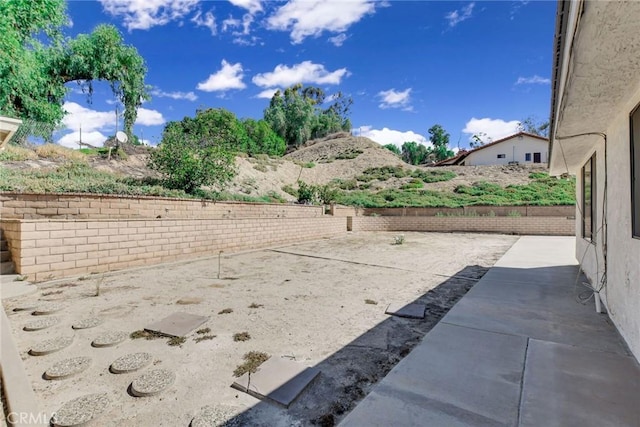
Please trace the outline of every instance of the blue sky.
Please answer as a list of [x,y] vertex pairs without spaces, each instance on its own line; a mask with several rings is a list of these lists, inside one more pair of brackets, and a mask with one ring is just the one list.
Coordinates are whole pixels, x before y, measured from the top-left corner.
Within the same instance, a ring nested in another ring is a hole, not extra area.
[[[516,131],[517,122],[531,115],[545,121],[549,112],[551,59],[556,3],[552,1],[422,1],[302,0],[277,1],[247,0],[89,0],[68,2],[68,10],[72,23],[66,31],[69,36],[90,32],[99,23],[112,23],[120,29],[127,44],[135,46],[148,64],[147,84],[152,85],[152,100],[143,104],[134,132],[153,144],[159,142],[165,122],[195,115],[196,108],[226,108],[240,117],[261,118],[273,91],[299,82],[323,88],[328,95],[341,91],[353,98],[351,119],[355,132],[385,144],[414,140],[427,143],[427,129],[438,122],[450,133],[452,146],[467,147],[471,135],[481,133],[494,140]],[[97,145],[115,130],[115,103],[107,84],[97,84],[91,105],[72,83],[65,107],[68,113],[58,139],[63,145],[75,146],[81,124],[84,141]]]

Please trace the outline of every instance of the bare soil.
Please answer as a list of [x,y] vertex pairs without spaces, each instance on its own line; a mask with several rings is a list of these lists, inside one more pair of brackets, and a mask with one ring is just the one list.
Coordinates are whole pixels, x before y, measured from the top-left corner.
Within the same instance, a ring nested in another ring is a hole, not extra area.
[[[345,237],[223,256],[219,273],[218,257],[42,284],[38,293],[4,303],[14,335],[42,409],[51,414],[67,401],[87,393],[106,392],[112,402],[111,409],[95,425],[186,426],[205,405],[214,409],[217,425],[288,426],[335,425],[399,362],[518,238],[498,235],[426,233],[405,233],[404,245],[393,245],[395,233],[354,233]],[[272,357],[287,358],[320,369],[321,374],[287,410],[232,389],[233,371],[244,362],[243,356],[250,351],[264,352]],[[200,327],[216,337],[195,342],[200,335],[194,330],[180,346],[169,346],[166,339],[129,339],[116,347],[94,348],[89,343],[104,331],[134,332],[176,311],[208,316],[210,320]],[[116,375],[109,373],[109,364],[124,354],[149,351],[155,358],[152,367],[168,369],[176,373],[176,383],[158,396],[135,398],[126,392],[131,381],[144,372]],[[28,312],[13,312],[13,308],[32,301],[64,303],[60,324],[42,331],[26,332],[21,328],[35,318]],[[44,371],[60,359],[89,355],[94,361],[85,373],[63,380],[49,381],[42,378]],[[383,314],[389,302],[417,302],[428,305],[425,320],[395,318]],[[33,344],[59,335],[74,336],[74,343],[63,351],[36,358],[26,354]],[[73,330],[70,324],[95,315],[106,320],[95,329]],[[251,338],[246,341],[234,341],[233,335],[247,331]]]

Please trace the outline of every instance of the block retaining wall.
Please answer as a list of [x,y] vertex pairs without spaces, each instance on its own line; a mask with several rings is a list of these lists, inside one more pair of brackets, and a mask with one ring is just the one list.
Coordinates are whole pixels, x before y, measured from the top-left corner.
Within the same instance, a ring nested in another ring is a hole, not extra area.
[[321,218],[178,219],[130,220],[3,220],[0,224],[8,242],[17,273],[29,276],[29,281],[40,281],[95,272],[109,271],[192,258],[215,255],[221,250],[232,252],[322,238],[337,237],[346,233],[346,219],[326,216]]
[[348,231],[404,231],[455,232],[483,232],[524,235],[554,235],[573,236],[575,232],[575,220],[567,217],[482,217],[433,217],[429,216],[415,217],[367,217],[348,217]]

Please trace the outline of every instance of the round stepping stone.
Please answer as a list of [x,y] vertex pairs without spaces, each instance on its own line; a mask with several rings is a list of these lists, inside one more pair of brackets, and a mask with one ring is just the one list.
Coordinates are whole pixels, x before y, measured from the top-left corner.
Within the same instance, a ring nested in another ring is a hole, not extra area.
[[36,344],[29,350],[29,354],[33,356],[40,356],[50,354],[61,350],[69,346],[73,341],[73,337],[58,337],[49,339]]
[[193,418],[190,424],[190,427],[208,427],[221,425],[227,414],[222,411],[210,406],[206,406]]
[[161,392],[173,384],[175,380],[175,375],[173,372],[163,369],[156,369],[144,374],[133,381],[131,385],[131,392],[134,396],[139,397],[149,396],[157,394]]
[[53,304],[48,304],[40,306],[33,311],[32,315],[46,315],[54,313],[63,310],[64,306],[60,304],[51,303]]
[[51,380],[63,379],[80,373],[87,369],[91,364],[91,358],[87,357],[76,357],[74,358],[66,359],[58,362],[45,371],[44,378]]
[[73,324],[72,327],[74,329],[87,329],[95,327],[101,324],[102,324],[103,320],[99,318],[88,318],[79,321]]
[[94,339],[91,345],[94,347],[109,347],[114,346],[126,340],[129,334],[125,332],[117,331],[112,331],[103,334]]
[[51,424],[56,427],[70,427],[83,425],[99,417],[109,408],[110,404],[107,394],[92,394],[79,397],[67,402],[57,411],[56,411],[51,419]]
[[112,363],[110,367],[110,371],[115,374],[119,374],[133,372],[138,370],[146,366],[151,363],[152,359],[152,355],[148,353],[141,352],[137,353],[128,354],[117,359]]
[[60,319],[56,317],[48,317],[42,319],[36,320],[25,325],[23,328],[24,331],[36,331],[48,328],[57,324],[58,324]]

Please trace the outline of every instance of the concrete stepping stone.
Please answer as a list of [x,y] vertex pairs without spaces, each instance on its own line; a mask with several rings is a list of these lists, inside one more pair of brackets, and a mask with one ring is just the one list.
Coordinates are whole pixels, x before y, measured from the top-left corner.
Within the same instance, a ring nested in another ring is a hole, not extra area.
[[230,415],[230,411],[221,410],[212,406],[204,406],[200,411],[192,420],[189,426],[192,427],[213,427],[223,425],[225,425],[225,421],[228,417]]
[[287,408],[320,373],[319,369],[307,367],[296,362],[286,359],[272,357],[262,364],[254,374],[245,373],[232,384],[233,388],[247,393],[257,398],[273,401]]
[[35,309],[32,314],[37,316],[38,315],[47,315],[61,311],[64,307],[63,305],[54,303],[50,303],[52,304],[46,304],[39,306]]
[[110,347],[115,346],[126,340],[129,334],[125,332],[119,331],[111,331],[102,334],[97,337],[92,341],[91,345],[94,347]]
[[163,391],[172,385],[175,380],[175,374],[169,370],[163,369],[156,369],[146,373],[134,380],[131,384],[131,392],[134,396],[139,397],[149,396],[157,394]]
[[411,303],[407,304],[401,303],[390,303],[386,310],[385,314],[408,318],[423,319],[425,316],[426,305],[418,303]]
[[26,324],[23,328],[24,331],[37,331],[41,330],[46,329],[59,323],[60,319],[56,317],[47,317],[45,318],[36,320]]
[[138,353],[134,353],[125,355],[117,359],[112,363],[110,367],[110,371],[115,374],[119,374],[133,372],[145,367],[150,364],[153,358],[151,354],[142,352]]
[[103,323],[103,320],[99,318],[91,318],[83,319],[74,323],[71,328],[78,330],[79,329],[87,329],[92,328],[98,326]]
[[76,398],[64,404],[61,408],[56,411],[51,419],[51,424],[56,427],[70,427],[83,425],[99,417],[109,409],[110,405],[110,401],[107,394],[91,394]]
[[209,320],[210,317],[194,315],[188,313],[176,312],[163,319],[144,328],[146,331],[158,333],[164,335],[178,337],[183,337]]
[[64,379],[82,372],[86,370],[90,366],[92,362],[91,358],[82,356],[84,357],[78,357],[66,359],[58,362],[45,371],[44,375],[45,379],[52,380]]
[[29,351],[29,354],[33,356],[38,356],[47,355],[61,350],[71,345],[73,341],[73,336],[69,337],[58,337],[46,340],[34,345]]

